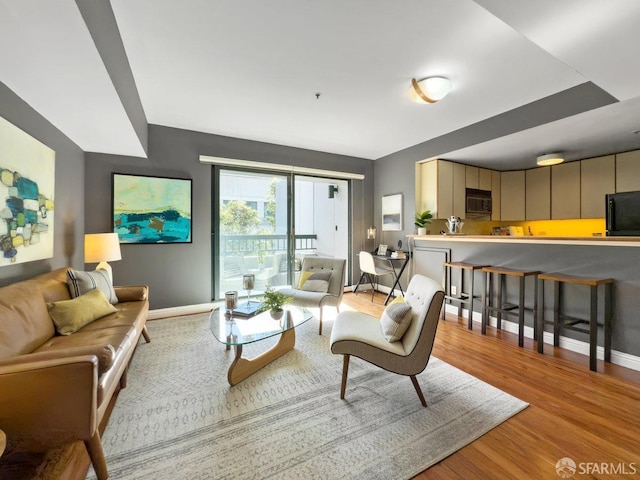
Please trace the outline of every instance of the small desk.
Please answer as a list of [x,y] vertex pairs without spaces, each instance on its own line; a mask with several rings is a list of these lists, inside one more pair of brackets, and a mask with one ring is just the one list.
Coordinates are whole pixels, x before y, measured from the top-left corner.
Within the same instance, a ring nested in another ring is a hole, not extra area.
[[[374,260],[377,260],[387,262],[394,272],[396,279],[385,300],[384,304],[386,306],[396,287],[400,289],[402,296],[404,292],[400,282],[400,278],[409,262],[410,256],[410,252],[404,252],[405,254],[404,258],[393,258],[387,255],[379,255],[372,253]],[[355,293],[356,293],[364,274],[361,274],[361,276],[353,291]],[[398,271],[396,265],[400,267]]]

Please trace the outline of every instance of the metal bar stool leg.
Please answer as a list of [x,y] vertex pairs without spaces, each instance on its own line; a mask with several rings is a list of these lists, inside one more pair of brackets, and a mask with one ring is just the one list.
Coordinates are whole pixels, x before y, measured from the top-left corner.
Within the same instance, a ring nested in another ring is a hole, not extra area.
[[605,284],[604,315],[604,356],[605,362],[611,362],[611,324],[612,308],[611,310],[612,302],[612,284],[610,283]]

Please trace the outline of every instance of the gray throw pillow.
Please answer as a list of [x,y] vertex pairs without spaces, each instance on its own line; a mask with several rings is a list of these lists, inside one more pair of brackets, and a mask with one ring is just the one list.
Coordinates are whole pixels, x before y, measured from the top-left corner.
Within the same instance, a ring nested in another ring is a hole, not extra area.
[[384,311],[380,321],[383,334],[389,343],[401,340],[403,336],[409,327],[412,319],[412,311],[411,306],[403,302],[393,302]]
[[67,272],[67,282],[71,297],[76,298],[96,288],[102,291],[109,302],[114,305],[118,303],[118,299],[113,288],[111,280],[107,271],[103,269],[90,272],[80,271],[69,269]]
[[303,284],[301,290],[306,291],[312,292],[325,293],[328,291],[330,278],[331,278],[331,272],[316,272],[309,276]]

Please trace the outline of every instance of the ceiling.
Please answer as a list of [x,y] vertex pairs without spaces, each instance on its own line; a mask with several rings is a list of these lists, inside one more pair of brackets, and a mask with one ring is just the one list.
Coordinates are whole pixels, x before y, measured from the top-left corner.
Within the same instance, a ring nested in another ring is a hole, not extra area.
[[[86,151],[145,157],[146,144],[137,133],[117,78],[131,76],[148,123],[377,160],[403,150],[419,162],[424,154],[502,170],[533,167],[537,155],[561,150],[569,160],[640,148],[640,103],[640,66],[636,51],[640,41],[640,3],[636,0],[384,0],[110,0],[117,28],[110,32],[120,38],[131,70],[115,69],[99,46],[96,23],[86,22],[89,0],[25,1],[0,0],[0,80]],[[411,77],[446,76],[453,81],[453,91],[439,103],[426,105],[411,102],[408,93]]]

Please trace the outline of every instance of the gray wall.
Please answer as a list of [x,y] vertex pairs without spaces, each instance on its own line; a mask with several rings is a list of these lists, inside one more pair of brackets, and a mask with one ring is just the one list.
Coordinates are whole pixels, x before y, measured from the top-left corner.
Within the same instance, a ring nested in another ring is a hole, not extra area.
[[149,144],[149,159],[90,153],[86,154],[85,188],[86,192],[85,217],[86,234],[111,231],[111,172],[189,178],[193,180],[192,244],[155,245],[122,245],[123,260],[112,263],[115,284],[148,284],[150,288],[150,301],[152,309],[211,302],[212,281],[211,276],[211,197],[211,166],[199,163],[199,156],[204,155],[266,162],[365,174],[364,182],[354,181],[352,187],[353,251],[359,251],[366,227],[373,219],[373,162],[368,160],[184,130],[154,125],[150,125],[148,134]]
[[5,85],[0,82],[0,116],[29,134],[55,151],[55,194],[54,257],[48,259],[0,267],[0,285],[4,285],[64,266],[83,268],[84,203],[84,155],[80,148],[46,120]]

